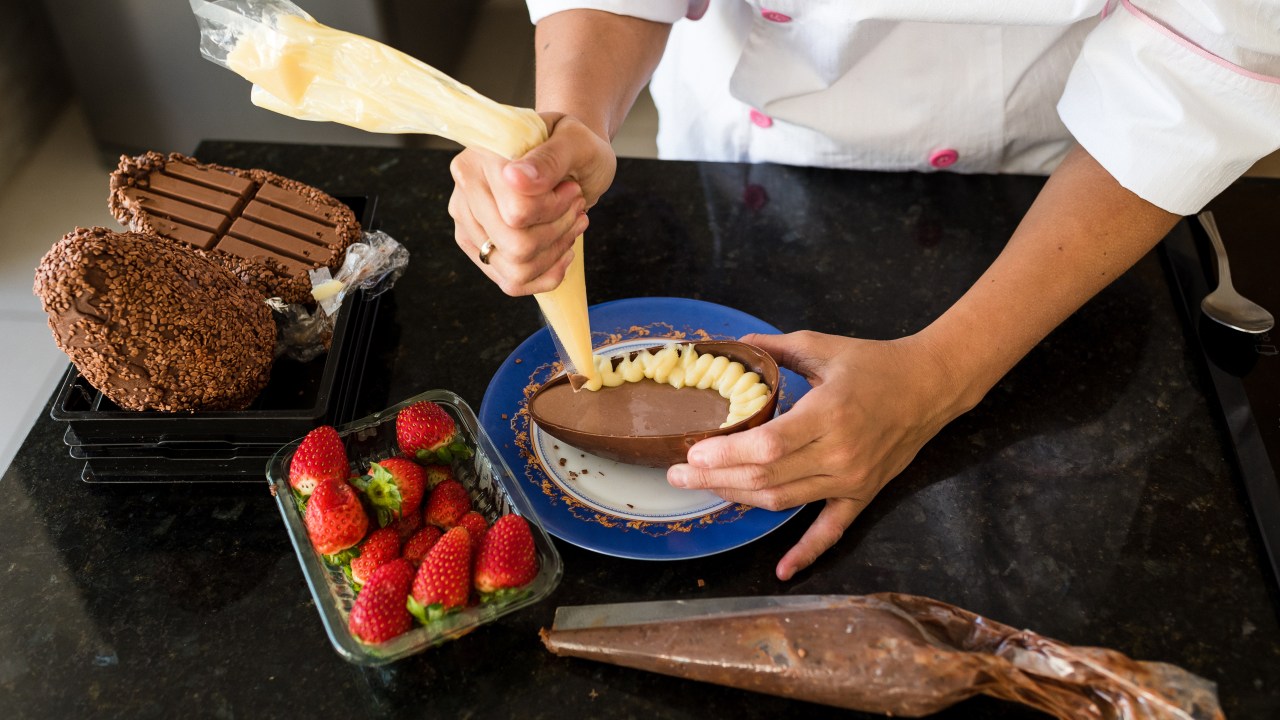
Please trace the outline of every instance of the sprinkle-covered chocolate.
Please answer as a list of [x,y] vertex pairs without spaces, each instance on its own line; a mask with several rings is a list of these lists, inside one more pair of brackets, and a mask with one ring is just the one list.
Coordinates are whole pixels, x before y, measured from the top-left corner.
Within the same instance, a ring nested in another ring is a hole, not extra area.
[[154,236],[80,227],[63,237],[43,258],[35,274],[34,291],[48,314],[55,341],[90,383],[123,409],[164,411],[242,409],[250,405],[268,382],[277,331],[265,299],[222,267],[194,250]]
[[337,270],[349,245],[360,237],[361,230],[353,212],[345,205],[317,188],[260,169],[246,170],[199,162],[182,154],[149,152],[137,157],[122,156],[117,170],[112,173],[109,208],[118,221],[135,231],[158,235],[203,251],[265,297],[279,297],[290,303],[312,304],[309,270],[323,266]]

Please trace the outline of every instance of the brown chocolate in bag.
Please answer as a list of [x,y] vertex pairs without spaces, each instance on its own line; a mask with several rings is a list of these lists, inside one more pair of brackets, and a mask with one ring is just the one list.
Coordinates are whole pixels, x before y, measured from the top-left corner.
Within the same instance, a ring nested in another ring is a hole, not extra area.
[[980,693],[1024,704],[1060,718],[1206,720],[1223,718],[1212,683],[1170,664],[1136,661],[1109,649],[1070,646],[1025,630],[1021,631],[948,604],[918,596],[889,593],[864,596],[787,597],[776,607],[745,609],[720,610],[734,599],[680,602],[680,617],[658,618],[641,610],[634,624],[619,620],[626,606],[597,606],[608,620],[562,626],[560,612],[552,629],[543,633],[544,643],[554,654],[592,659],[608,663],[855,710],[914,717],[929,715]]

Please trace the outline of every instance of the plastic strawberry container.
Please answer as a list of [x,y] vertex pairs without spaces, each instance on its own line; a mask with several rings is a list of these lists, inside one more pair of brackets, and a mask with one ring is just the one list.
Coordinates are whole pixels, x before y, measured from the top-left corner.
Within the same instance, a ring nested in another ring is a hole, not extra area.
[[458,395],[441,389],[421,393],[387,409],[337,427],[355,472],[363,472],[371,462],[399,454],[394,423],[399,409],[426,399],[441,405],[455,420],[462,440],[474,450],[472,458],[452,461],[453,474],[468,490],[475,509],[485,515],[490,524],[502,514],[517,513],[529,521],[538,555],[540,572],[522,595],[501,603],[472,605],[425,626],[417,624],[407,633],[375,646],[363,643],[350,633],[347,618],[357,596],[341,568],[328,565],[311,544],[301,510],[288,483],[288,468],[301,437],[280,449],[267,464],[267,477],[326,632],[337,652],[346,660],[360,665],[373,666],[392,662],[462,636],[480,626],[541,601],[554,590],[563,575],[562,561],[549,535],[538,522],[531,505],[516,478],[478,422],[473,410]]

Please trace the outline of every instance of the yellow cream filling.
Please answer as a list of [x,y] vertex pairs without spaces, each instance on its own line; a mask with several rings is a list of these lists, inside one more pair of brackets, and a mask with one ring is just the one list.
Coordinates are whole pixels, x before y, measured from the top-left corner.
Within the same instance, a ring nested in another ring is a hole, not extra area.
[[743,364],[723,356],[697,353],[692,344],[671,344],[655,352],[643,349],[633,357],[624,357],[615,368],[612,358],[596,354],[592,357],[598,376],[583,385],[583,389],[594,391],[604,387],[615,387],[627,382],[637,382],[648,379],[677,388],[690,387],[701,389],[713,389],[729,401],[729,411],[726,421],[719,427],[726,427],[746,419],[761,409],[769,399],[770,389],[755,371],[748,371]]

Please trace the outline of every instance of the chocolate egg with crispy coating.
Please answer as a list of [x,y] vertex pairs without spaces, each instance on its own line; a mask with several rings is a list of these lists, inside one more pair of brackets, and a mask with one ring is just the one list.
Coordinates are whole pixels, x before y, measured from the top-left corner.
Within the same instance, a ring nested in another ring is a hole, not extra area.
[[248,407],[268,382],[277,330],[264,299],[225,269],[191,249],[152,235],[115,232],[105,228],[77,228],[49,249],[36,271],[34,289],[48,315],[55,342],[95,388],[122,408],[132,410],[233,410]]
[[[637,373],[645,377],[594,390],[573,390],[567,375],[562,374],[548,381],[531,396],[527,407],[532,420],[547,433],[578,449],[622,463],[662,468],[684,461],[689,448],[700,440],[756,427],[772,417],[777,407],[780,371],[776,361],[760,348],[736,341],[705,341],[678,346],[692,351],[691,355],[707,357],[709,367],[700,367],[694,383],[657,381],[652,370]],[[606,360],[615,371],[640,357],[675,348],[670,345],[639,350]],[[751,397],[743,404],[747,412],[735,412],[731,385],[740,380]],[[736,375],[727,376],[721,371],[736,365]],[[711,383],[711,373],[727,382]],[[685,350],[681,354],[673,363],[682,362]]]

